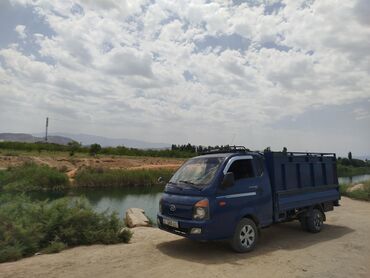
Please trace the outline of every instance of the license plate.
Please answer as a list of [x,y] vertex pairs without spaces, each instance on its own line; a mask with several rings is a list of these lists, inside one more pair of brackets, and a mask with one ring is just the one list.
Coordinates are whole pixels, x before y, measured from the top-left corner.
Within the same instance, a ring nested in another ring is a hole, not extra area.
[[176,228],[179,228],[178,221],[173,220],[169,219],[163,218],[163,224]]

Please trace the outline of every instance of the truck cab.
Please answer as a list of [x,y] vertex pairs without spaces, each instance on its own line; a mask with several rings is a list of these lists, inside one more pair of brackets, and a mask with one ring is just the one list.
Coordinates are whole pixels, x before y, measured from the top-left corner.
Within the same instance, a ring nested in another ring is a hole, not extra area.
[[[320,207],[318,219],[321,224],[325,220],[324,207],[326,202],[336,202],[339,197],[335,190],[315,204],[308,203],[304,200],[312,200],[312,194],[301,200],[302,206],[297,205],[284,211],[280,211],[278,194],[285,190],[277,190],[278,184],[268,171],[273,172],[268,166],[274,165],[273,158],[266,159],[269,155],[257,152],[250,152],[244,149],[236,148],[230,151],[220,151],[195,157],[185,162],[167,184],[160,202],[157,220],[158,227],[163,230],[196,240],[218,240],[229,239],[234,250],[240,252],[247,252],[252,250],[257,242],[260,228],[267,227],[274,223],[297,219],[303,221],[307,228],[307,220],[313,212],[315,206]],[[304,194],[299,187],[297,192],[292,193],[293,198]],[[315,194],[329,190],[323,187],[310,193]]]

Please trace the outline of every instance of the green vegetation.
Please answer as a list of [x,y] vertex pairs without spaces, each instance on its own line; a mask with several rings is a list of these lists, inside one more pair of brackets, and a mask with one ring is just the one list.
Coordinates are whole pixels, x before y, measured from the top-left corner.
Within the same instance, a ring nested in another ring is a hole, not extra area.
[[24,191],[43,190],[55,190],[65,188],[69,186],[69,182],[68,178],[65,174],[58,171],[57,169],[51,168],[45,165],[38,165],[34,163],[25,163],[24,165],[17,167],[11,167],[4,171],[0,171],[0,189],[10,191],[19,191],[26,192]]
[[[95,188],[150,186],[160,185],[164,184],[157,179],[162,176],[163,181],[168,181],[175,171],[171,169],[137,169],[133,170],[119,169],[85,168],[77,172],[75,179],[74,187],[86,187]],[[69,180],[66,174],[54,168],[51,168],[45,165],[40,165],[33,163],[26,163],[20,166],[8,168],[7,170],[0,170],[0,190],[5,191],[10,191],[27,192],[31,191],[58,190],[66,189],[71,187]]]
[[128,148],[123,146],[113,147],[102,147],[98,144],[93,144],[90,146],[82,146],[77,143],[71,143],[67,145],[62,145],[50,143],[41,143],[43,142],[35,143],[11,142],[0,142],[0,150],[4,150],[13,155],[17,155],[15,151],[34,152],[47,152],[51,153],[56,152],[60,152],[69,153],[70,157],[77,153],[86,154],[97,154],[127,156],[138,156],[161,157],[186,158],[191,157],[196,155],[195,146],[190,147],[179,146],[173,149],[145,149]]
[[123,224],[118,218],[116,214],[100,213],[94,212],[86,200],[81,198],[72,200],[65,198],[60,199],[51,202],[47,201],[35,201],[23,195],[18,196],[7,194],[3,194],[0,198],[0,262],[11,261],[35,254],[36,252],[49,253],[58,252],[68,247],[81,245],[100,244],[112,244],[124,242],[129,242],[132,234],[128,229],[122,229]]
[[352,176],[366,174],[370,174],[370,162],[366,160],[367,161],[365,161],[358,159],[354,159],[353,160],[352,155],[350,151],[347,158],[341,158],[339,157],[337,161],[337,166],[338,176],[342,177],[345,176]]
[[160,176],[164,181],[168,181],[173,174],[175,170],[165,169],[138,169],[134,170],[116,169],[88,168],[84,168],[78,172],[75,178],[75,182],[76,186],[81,187],[118,187],[141,186],[152,186],[162,184],[157,180]]
[[370,174],[370,166],[362,167],[346,166],[339,163],[337,165],[337,172],[339,177],[351,176],[367,174]]
[[370,181],[363,182],[364,186],[364,189],[357,189],[351,192],[347,189],[351,188],[351,185],[344,184],[339,186],[341,194],[341,195],[349,197],[354,199],[370,201]]

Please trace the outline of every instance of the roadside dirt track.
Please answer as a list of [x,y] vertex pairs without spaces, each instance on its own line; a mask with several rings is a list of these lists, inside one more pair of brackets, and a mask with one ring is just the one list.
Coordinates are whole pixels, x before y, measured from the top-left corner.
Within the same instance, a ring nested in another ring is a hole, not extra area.
[[262,236],[256,250],[248,254],[236,254],[231,251],[226,242],[203,243],[194,242],[151,228],[136,228],[132,243],[107,246],[98,245],[74,248],[57,254],[32,257],[17,262],[0,264],[0,277],[153,277],[170,278],[189,277],[304,277],[370,277],[370,203],[343,198],[341,202],[342,206],[327,214],[327,221],[323,231],[318,234],[310,234],[302,231],[298,222],[287,223],[276,225],[262,231]]

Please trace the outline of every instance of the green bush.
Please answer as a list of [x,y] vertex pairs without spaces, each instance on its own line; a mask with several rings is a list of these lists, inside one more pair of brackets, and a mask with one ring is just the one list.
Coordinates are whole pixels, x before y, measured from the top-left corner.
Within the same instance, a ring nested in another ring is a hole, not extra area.
[[49,253],[58,252],[68,247],[81,245],[100,244],[111,244],[129,241],[132,235],[130,231],[125,229],[121,230],[124,224],[118,218],[116,214],[100,213],[94,212],[86,199],[73,199],[63,198],[51,202],[47,201],[31,201],[30,198],[23,195],[17,196],[6,194],[0,197],[0,262],[15,260],[28,256],[40,251],[44,253]]
[[160,185],[157,178],[162,177],[163,179],[168,181],[175,171],[171,169],[138,169],[134,170],[120,169],[87,168],[85,168],[77,172],[75,179],[76,186],[83,187],[118,187],[141,186],[149,186]]
[[38,165],[34,163],[25,163],[24,165],[17,167],[13,167],[9,168],[5,171],[0,174],[0,189],[15,191],[48,190],[46,189],[52,190],[64,188],[69,186],[69,181],[67,176],[56,169],[49,167],[45,165]]

